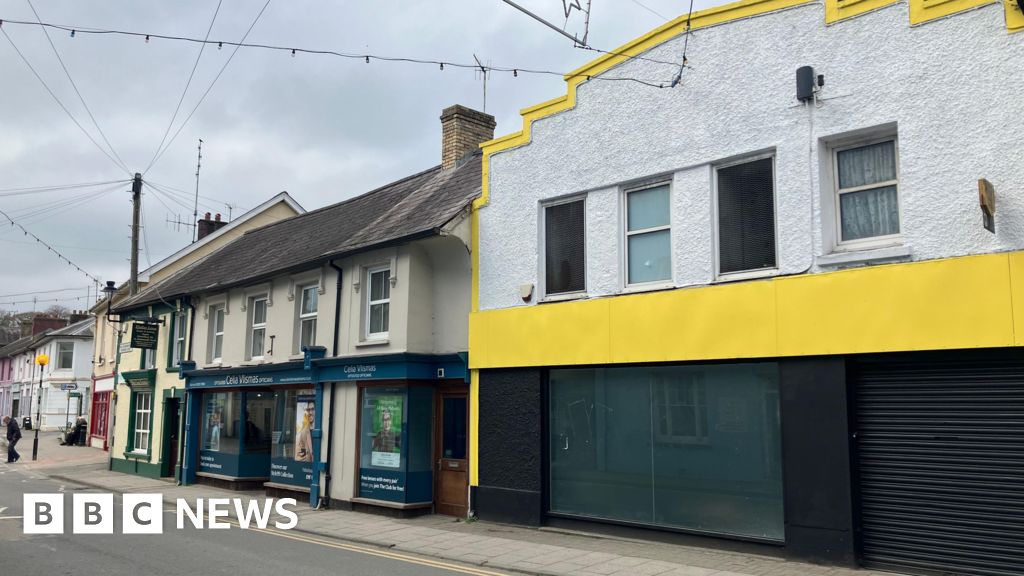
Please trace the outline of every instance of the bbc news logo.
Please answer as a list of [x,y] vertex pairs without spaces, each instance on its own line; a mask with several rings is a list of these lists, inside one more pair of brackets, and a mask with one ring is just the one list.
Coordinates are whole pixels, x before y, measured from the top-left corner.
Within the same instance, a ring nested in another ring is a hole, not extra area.
[[[298,502],[291,498],[247,501],[239,498],[224,498],[196,499],[194,506],[180,497],[175,504],[176,529],[185,529],[186,523],[197,529],[228,529],[235,525],[243,529],[255,528],[267,529],[275,513],[279,518],[272,523],[275,528],[285,530],[293,529],[298,523],[298,515],[292,510]],[[113,493],[74,493],[72,497],[71,517],[73,534],[113,534],[116,513]],[[162,534],[164,530],[164,502],[162,494],[124,494],[122,498],[121,534]],[[60,493],[23,494],[23,530],[25,534],[63,534],[65,525],[64,494]],[[231,512],[235,513],[237,525],[227,521],[231,516]]]

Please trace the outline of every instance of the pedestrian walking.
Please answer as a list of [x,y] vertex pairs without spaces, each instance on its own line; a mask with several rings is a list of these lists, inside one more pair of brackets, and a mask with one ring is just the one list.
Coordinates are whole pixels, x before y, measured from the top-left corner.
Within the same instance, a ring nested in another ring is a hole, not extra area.
[[20,428],[17,423],[16,419],[7,416],[3,418],[3,423],[6,428],[6,438],[8,442],[8,449],[7,462],[12,463],[19,460],[20,456],[15,447],[17,443],[22,437]]

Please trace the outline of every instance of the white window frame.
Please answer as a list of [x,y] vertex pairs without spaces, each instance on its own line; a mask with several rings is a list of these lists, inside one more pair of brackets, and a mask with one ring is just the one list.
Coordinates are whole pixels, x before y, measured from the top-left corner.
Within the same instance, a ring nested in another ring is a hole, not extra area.
[[[855,140],[845,140],[832,145],[829,150],[832,173],[834,217],[834,251],[849,251],[866,250],[897,245],[902,242],[903,218],[900,184],[899,143],[898,135],[893,132],[888,134]],[[884,235],[846,241],[842,240],[841,198],[842,194],[874,189],[896,185],[897,213],[900,232],[896,234]],[[894,142],[894,161],[896,169],[896,179],[862,186],[841,189],[839,183],[839,165],[838,156],[840,152],[872,145],[889,141]]]
[[[587,259],[588,251],[588,241],[587,194],[578,194],[567,197],[544,201],[540,203],[539,248],[539,264],[538,283],[542,301],[555,301],[582,298],[587,296],[589,285],[589,268]],[[583,201],[584,223],[584,289],[578,291],[549,294],[547,290],[546,279],[547,274],[546,265],[546,211],[549,207],[576,202]]]
[[[303,346],[312,346],[316,345],[316,338],[317,320],[319,308],[319,283],[298,285],[297,329],[298,341],[297,351],[301,353]],[[309,290],[316,295],[317,303],[313,313],[303,313],[306,295]],[[304,345],[302,340],[304,332],[303,325],[312,321],[312,341]]]
[[[777,276],[779,269],[778,185],[778,174],[776,158],[776,152],[773,150],[765,152],[741,157],[712,165],[712,200],[713,252],[716,282],[725,282]],[[765,159],[772,158],[772,171],[773,221],[775,256],[775,266],[751,270],[722,273],[720,266],[719,195],[718,172],[721,169]]]
[[[652,383],[652,394],[657,392],[661,384],[661,398],[653,398],[653,402],[655,411],[664,410],[664,414],[656,414],[660,417],[664,416],[668,422],[670,429],[669,433],[663,435],[660,430],[655,430],[655,440],[664,444],[706,445],[710,442],[707,408],[707,392],[702,378],[693,378],[689,380],[690,403],[682,402],[677,405],[686,407],[693,413],[695,426],[694,435],[686,435],[672,434],[672,424],[670,408],[678,404],[670,402],[669,392],[673,385],[679,383],[677,379],[655,377]],[[704,391],[704,405],[700,404],[697,399],[697,389],[701,387]],[[706,433],[702,435],[701,430],[703,426]]]
[[[210,343],[209,355],[211,363],[221,363],[223,358],[223,351],[224,331],[226,319],[226,306],[222,303],[218,303],[209,306],[208,310]],[[217,331],[217,315],[220,314],[221,322],[220,331]],[[217,342],[218,336],[220,339],[220,350],[218,350]]]
[[184,310],[178,310],[173,313],[172,347],[171,368],[178,367],[184,358],[186,351],[187,312]]
[[[73,370],[74,366],[74,341],[58,341],[55,345],[57,356],[56,369],[58,370]],[[63,360],[65,357],[65,351],[61,348],[66,345],[70,347],[69,353],[70,359],[67,366],[63,366]]]
[[[249,297],[248,307],[249,311],[248,318],[249,322],[247,344],[247,357],[251,360],[263,360],[266,355],[266,337],[267,323],[269,312],[269,299],[267,295],[258,295]],[[253,354],[253,349],[255,342],[256,330],[261,330],[262,338],[262,354],[258,355]],[[261,323],[255,323],[255,314],[257,302],[264,302],[264,321]]]
[[[657,288],[674,285],[675,257],[672,240],[672,179],[659,179],[624,188],[621,197],[621,226],[622,232],[622,285],[625,290],[637,290]],[[670,267],[668,278],[645,282],[629,282],[629,241],[630,237],[656,232],[669,230],[669,245]],[[669,221],[667,225],[632,231],[629,230],[629,195],[636,192],[662,187],[667,187],[669,195]]]
[[[389,288],[388,298],[379,300],[372,300],[372,278],[374,274],[384,271],[388,272],[388,279],[386,282],[390,283],[391,275],[391,267],[389,263],[386,265],[380,265],[366,268],[365,277],[366,286],[364,311],[365,319],[364,338],[367,340],[381,340],[389,338],[390,320],[390,285]],[[373,305],[386,305],[388,312],[388,329],[382,332],[371,332],[371,311]]]
[[[140,453],[147,453],[149,449],[149,438],[152,431],[152,412],[153,392],[148,391],[144,392],[135,392],[135,412],[133,415],[133,452]],[[139,426],[139,418],[144,415],[145,427],[143,428]],[[145,397],[147,401],[146,408],[140,408],[140,402]]]

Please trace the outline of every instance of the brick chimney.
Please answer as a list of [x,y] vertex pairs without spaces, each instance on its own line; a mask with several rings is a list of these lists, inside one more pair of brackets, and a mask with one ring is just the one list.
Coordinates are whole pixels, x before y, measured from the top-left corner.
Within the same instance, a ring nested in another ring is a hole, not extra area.
[[70,324],[67,319],[43,316],[34,316],[31,321],[30,334],[34,336],[48,330],[54,330],[66,327]]
[[70,313],[68,322],[70,326],[79,322],[93,317],[93,315],[87,311],[83,310],[74,310]]
[[443,110],[441,117],[442,129],[442,169],[446,170],[455,167],[461,159],[477,150],[480,144],[493,138],[496,123],[493,116],[469,108],[461,105],[454,105]]
[[211,219],[211,212],[206,212],[203,219],[202,219],[197,222],[198,229],[197,234],[197,240],[201,239],[228,224],[227,222],[221,220],[221,214],[216,214],[215,219]]

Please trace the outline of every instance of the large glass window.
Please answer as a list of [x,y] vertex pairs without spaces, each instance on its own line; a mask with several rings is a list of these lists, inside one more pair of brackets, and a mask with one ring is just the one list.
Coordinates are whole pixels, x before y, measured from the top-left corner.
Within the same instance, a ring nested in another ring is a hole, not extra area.
[[578,199],[571,201],[544,206],[544,252],[545,274],[545,293],[551,295],[586,291],[585,234],[585,199]]
[[241,414],[241,392],[233,391],[231,392],[206,392],[203,397],[203,415],[202,448],[204,450],[234,454],[238,454],[242,429]]
[[245,406],[244,444],[246,453],[270,453],[273,427],[273,414],[276,402],[274,393],[269,391],[245,392]]
[[773,158],[768,157],[717,168],[719,274],[776,268],[776,245]]
[[74,350],[74,342],[57,342],[57,368],[63,370],[73,368]]
[[368,270],[368,284],[369,290],[367,300],[367,325],[366,334],[367,338],[386,338],[389,330],[390,284],[390,267],[381,268]]
[[876,240],[897,236],[900,231],[896,143],[895,138],[871,144],[836,150],[835,156],[840,244],[852,242],[863,244],[865,239]]
[[551,370],[549,379],[550,481],[550,512],[776,540],[784,539],[777,365],[771,362],[723,365],[703,365]]
[[152,392],[136,392],[135,397],[134,432],[133,435],[133,451],[138,452],[146,452],[149,450],[152,416]]
[[272,457],[303,462],[312,462],[313,447],[311,434],[315,420],[315,404],[314,389],[302,390],[289,389],[276,392],[275,429],[272,436]]
[[669,280],[671,276],[670,217],[670,189],[668,185],[661,185],[656,187],[633,191],[626,193],[626,240],[627,262],[627,284],[633,284]]

